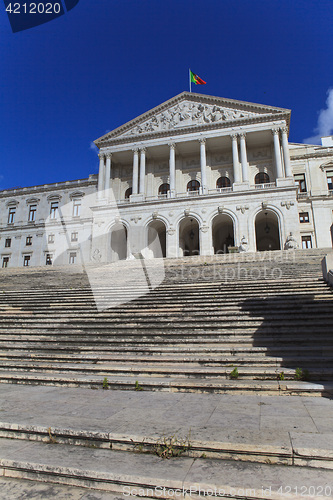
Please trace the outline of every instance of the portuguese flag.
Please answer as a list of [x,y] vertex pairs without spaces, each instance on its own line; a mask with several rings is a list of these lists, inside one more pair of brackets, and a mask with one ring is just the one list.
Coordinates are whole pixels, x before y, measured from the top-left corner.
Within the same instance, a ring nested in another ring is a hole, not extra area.
[[207,83],[199,77],[199,76],[195,74],[190,70],[190,79],[191,83],[193,83],[197,85],[203,85]]

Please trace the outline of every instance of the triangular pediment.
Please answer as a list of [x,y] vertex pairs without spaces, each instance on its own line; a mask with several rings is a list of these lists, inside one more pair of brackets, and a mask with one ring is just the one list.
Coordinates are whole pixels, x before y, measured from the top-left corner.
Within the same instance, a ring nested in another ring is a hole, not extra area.
[[141,140],[146,137],[151,137],[161,135],[195,131],[195,129],[222,127],[251,122],[261,121],[271,118],[280,118],[283,114],[285,119],[289,120],[290,110],[234,100],[186,92],[178,95],[101,137],[94,142],[99,147],[118,142],[132,142],[136,139]]

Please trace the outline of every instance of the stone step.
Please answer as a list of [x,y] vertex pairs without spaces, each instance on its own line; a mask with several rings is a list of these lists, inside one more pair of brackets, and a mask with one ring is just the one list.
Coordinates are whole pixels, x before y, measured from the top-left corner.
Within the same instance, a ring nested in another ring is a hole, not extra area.
[[[333,393],[333,381],[310,382],[290,380],[262,380],[240,379],[236,380],[228,379],[191,378],[191,379],[172,377],[147,377],[143,376],[138,379],[128,374],[125,376],[107,376],[109,390],[136,390],[136,381],[144,391],[179,392],[229,394],[247,394],[276,395],[303,396],[326,396],[331,397]],[[67,387],[102,388],[104,376],[89,374],[80,374],[76,375],[70,374],[36,372],[32,373],[24,373],[16,371],[0,371],[0,383],[11,384],[56,386]]]
[[[113,363],[94,364],[84,363],[63,363],[53,362],[51,363],[28,360],[25,362],[20,360],[15,362],[3,361],[0,367],[0,372],[15,371],[24,378],[26,373],[31,373],[36,372],[40,373],[79,374],[93,374],[103,377],[118,376],[167,378],[172,377],[191,379],[215,379],[222,380],[231,378],[231,374],[236,367],[238,368],[238,375],[237,379],[241,380],[245,379],[258,380],[276,380],[282,370],[286,380],[295,380],[296,369],[277,364],[272,366],[264,366],[260,367],[259,363],[254,366],[249,366],[243,365],[238,367],[234,362],[228,366],[212,366],[192,365],[186,362],[186,366],[180,366],[176,364],[167,364],[159,366],[151,365],[147,363],[141,365],[129,363],[128,364],[122,363],[117,364]],[[321,363],[319,367],[304,360],[302,368],[308,368],[310,381],[319,380],[333,380],[333,375],[332,368],[325,368]]]
[[[64,444],[59,446],[38,442],[25,443],[2,438],[1,442],[0,463],[7,477],[21,478],[87,487],[122,494],[165,499],[185,495],[185,491],[196,497],[200,486],[201,495],[208,495],[215,490],[224,497],[259,500],[270,498],[276,500],[283,498],[300,499],[298,491],[303,485],[303,491],[309,493],[313,499],[319,498],[316,493],[326,492],[326,496],[331,496],[331,471],[319,469],[287,467],[280,465],[275,465],[248,463],[242,467],[240,463],[206,458],[179,457],[172,460],[163,460],[159,457],[149,454],[142,454],[103,449],[92,449]],[[297,478],[294,476],[297,469]]]

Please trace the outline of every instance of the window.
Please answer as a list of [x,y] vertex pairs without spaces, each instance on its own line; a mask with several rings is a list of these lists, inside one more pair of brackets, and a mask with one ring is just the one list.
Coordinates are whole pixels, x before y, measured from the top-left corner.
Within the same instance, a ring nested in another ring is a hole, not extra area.
[[228,177],[222,176],[217,180],[216,185],[217,188],[223,188],[230,187],[231,183],[230,184],[230,179]]
[[299,219],[300,223],[308,223],[309,221],[309,213],[307,212],[303,212],[299,213]]
[[29,255],[25,255],[24,257],[24,261],[23,263],[24,267],[28,267],[30,262],[30,257]]
[[2,262],[2,268],[4,268],[8,267],[9,259],[9,257],[3,257]]
[[14,222],[15,217],[16,209],[15,207],[11,207],[10,209],[9,207],[8,220],[8,224],[13,224]]
[[58,216],[58,210],[59,202],[53,202],[51,203],[50,212],[50,218],[52,219],[56,219]]
[[327,177],[328,189],[331,191],[333,191],[333,171],[328,171],[327,173]]
[[52,265],[52,263],[53,255],[48,253],[47,255],[46,253],[46,265]]
[[28,236],[27,238],[26,236],[26,246],[31,246],[32,244],[32,236]]
[[200,183],[196,180],[192,180],[188,182],[187,187],[187,191],[193,192],[191,191],[199,191],[200,185]]
[[53,234],[49,234],[48,237],[48,244],[53,244],[55,240],[55,235]]
[[75,264],[76,262],[76,252],[74,253],[75,252],[71,252],[69,256],[69,264]]
[[256,174],[255,179],[255,184],[265,184],[270,182],[270,179],[268,174],[264,172],[260,172]]
[[298,186],[299,192],[307,192],[305,174],[298,174],[294,176],[294,178],[296,186]]
[[10,248],[11,246],[11,238],[7,238],[5,241],[5,246],[6,248]]
[[125,199],[129,199],[129,198],[132,194],[132,188],[128,188],[125,192]]
[[29,216],[28,221],[31,222],[35,222],[36,218],[36,215],[37,205],[30,205],[29,210]]
[[311,236],[302,236],[302,248],[304,249],[308,248],[312,248],[312,240]]
[[159,188],[158,194],[161,195],[167,195],[167,194],[170,189],[170,185],[168,183],[164,183],[160,185]]
[[78,241],[78,232],[72,232],[71,235],[71,242],[75,242]]
[[74,199],[73,202],[73,217],[80,217],[81,207],[81,200],[79,199]]

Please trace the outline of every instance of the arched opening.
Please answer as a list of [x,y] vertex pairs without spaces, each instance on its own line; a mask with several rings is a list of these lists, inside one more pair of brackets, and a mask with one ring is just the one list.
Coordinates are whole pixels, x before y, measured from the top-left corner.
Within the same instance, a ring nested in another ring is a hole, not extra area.
[[214,254],[229,253],[229,247],[234,247],[234,226],[232,218],[226,214],[220,214],[213,219],[212,228],[213,245],[214,249]]
[[255,220],[255,225],[256,241],[257,251],[276,250],[281,250],[280,241],[280,237],[278,217],[274,212],[268,211],[263,210],[258,213]]
[[160,195],[164,195],[164,196],[168,194],[169,189],[170,191],[170,185],[168,183],[164,183],[159,186],[158,194]]
[[132,189],[131,187],[129,188],[125,191],[125,199],[129,199],[129,198],[132,194]]
[[217,188],[223,188],[230,187],[231,183],[230,179],[228,177],[222,176],[217,180],[216,185]]
[[196,219],[189,217],[185,217],[181,222],[179,226],[179,241],[180,255],[187,256],[200,255],[199,230],[199,225]]
[[148,247],[150,256],[154,258],[166,258],[166,228],[164,222],[157,220],[153,220],[148,226]]
[[127,256],[127,230],[123,223],[116,223],[111,229],[111,261],[114,262],[120,260],[126,260]]
[[187,187],[187,191],[191,192],[195,191],[199,191],[200,185],[200,183],[196,180],[192,180],[188,182]]
[[256,174],[255,179],[255,184],[262,184],[269,183],[270,181],[269,175],[267,173],[263,172],[260,172]]

